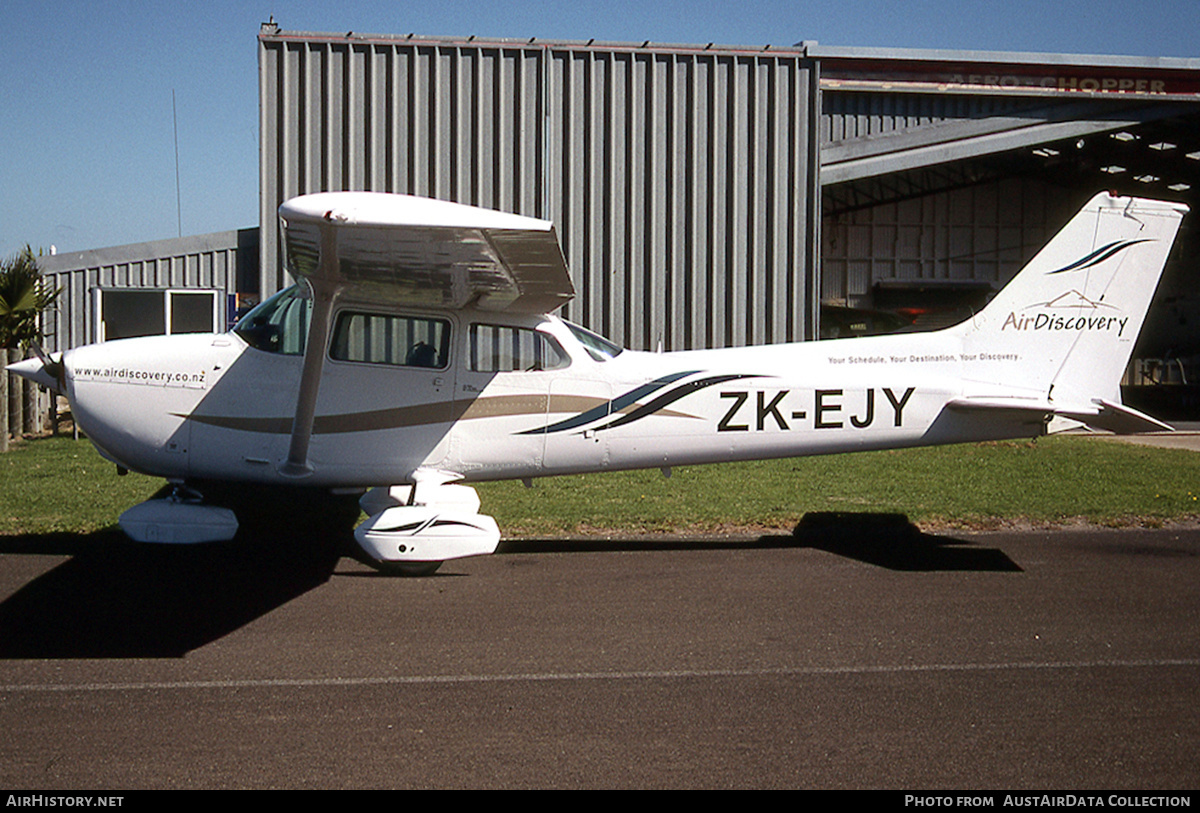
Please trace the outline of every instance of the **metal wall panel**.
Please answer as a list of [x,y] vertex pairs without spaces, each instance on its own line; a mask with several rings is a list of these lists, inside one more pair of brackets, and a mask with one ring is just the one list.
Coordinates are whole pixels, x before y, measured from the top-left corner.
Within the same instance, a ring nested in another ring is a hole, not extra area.
[[816,72],[798,51],[664,48],[583,44],[295,34],[265,29],[260,36],[262,211],[261,287],[264,295],[287,284],[275,212],[281,202],[300,193],[347,189],[419,194],[554,220],[578,292],[563,314],[635,349],[681,349],[803,339],[811,328],[817,253],[805,237],[819,232],[815,150]]
[[856,307],[873,307],[872,287],[876,282],[945,280],[984,282],[999,290],[1049,240],[1087,198],[1088,193],[1060,189],[1033,179],[1010,179],[957,190],[938,193],[827,217],[822,227],[822,299]]
[[944,123],[960,121],[979,121],[1002,116],[1015,116],[1044,109],[1050,104],[1045,99],[981,95],[865,92],[861,91],[832,92],[827,90],[823,95],[821,126],[821,142],[823,146],[898,133]]
[[55,352],[96,341],[95,300],[97,290],[105,288],[178,289],[206,289],[234,295],[238,290],[237,279],[247,277],[247,265],[256,266],[258,229],[248,229],[78,252],[67,252],[39,259],[39,266],[48,284],[61,289],[57,307],[44,316],[47,348]]
[[534,216],[544,216],[544,49],[509,45],[479,46],[401,39],[371,40],[330,39],[319,35],[283,35],[270,39],[260,36],[261,192],[261,223],[275,238],[262,241],[264,296],[287,284],[278,232],[277,206],[293,196],[316,191],[363,190],[407,193],[484,206]]
[[[987,94],[888,92],[826,88],[822,94],[821,139],[825,203],[840,213],[825,217],[822,233],[822,296],[826,301],[860,307],[874,307],[872,292],[875,283],[937,280],[985,282],[999,289],[1096,189],[1072,190],[1016,166],[1008,179],[967,166],[964,171],[905,175],[904,170],[942,166],[977,156],[1032,149],[1032,144],[1127,126],[1131,120],[1178,113],[1177,108],[1116,98],[1003,96]],[[888,201],[889,195],[896,203],[870,203],[873,197]]]

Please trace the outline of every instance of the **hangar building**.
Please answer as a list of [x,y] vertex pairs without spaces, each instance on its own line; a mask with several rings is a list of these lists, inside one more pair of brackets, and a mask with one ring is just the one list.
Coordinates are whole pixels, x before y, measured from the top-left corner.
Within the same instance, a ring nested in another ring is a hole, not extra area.
[[[956,320],[986,300],[1094,193],[1104,189],[1196,204],[1200,181],[1200,59],[1183,59],[848,48],[805,43],[785,47],[543,41],[292,32],[267,22],[259,32],[260,228],[52,257],[43,267],[65,291],[50,331],[56,349],[134,332],[224,329],[241,306],[286,286],[276,208],[293,195],[324,190],[357,189],[426,195],[554,220],[579,294],[564,315],[635,349],[718,347],[937,326]],[[1131,369],[1130,384],[1171,383],[1172,398],[1184,403],[1200,373],[1200,300],[1194,289],[1197,230],[1188,218]]]

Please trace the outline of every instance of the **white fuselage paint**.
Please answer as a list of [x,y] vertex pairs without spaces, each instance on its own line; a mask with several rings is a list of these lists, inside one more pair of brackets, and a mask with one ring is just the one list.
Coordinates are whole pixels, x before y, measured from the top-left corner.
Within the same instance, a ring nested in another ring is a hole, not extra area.
[[[1093,198],[980,313],[958,326],[931,332],[756,347],[659,353],[621,351],[553,316],[461,307],[388,306],[387,287],[340,288],[334,263],[315,277],[327,304],[322,320],[354,329],[317,330],[322,352],[303,355],[301,331],[288,332],[303,298],[287,291],[262,304],[234,333],[130,339],[68,350],[62,363],[23,362],[12,369],[46,384],[64,383],[79,424],[105,455],[124,467],[177,481],[207,480],[354,488],[428,481],[515,479],[574,473],[820,454],[1039,435],[1053,414],[1117,431],[1145,431],[1166,426],[1120,404],[1119,384],[1186,206],[1100,194]],[[492,237],[522,265],[538,303],[560,301],[535,294],[554,280],[541,272],[554,233],[539,223],[526,247],[501,231]],[[473,301],[497,297],[491,276]],[[329,197],[309,203],[316,224]],[[362,206],[400,204],[371,197]],[[386,353],[366,349],[375,340]]]
[[[969,394],[972,372],[986,372],[985,380],[1020,379],[1020,358],[965,353],[960,339],[947,332],[731,349],[661,353],[626,352],[601,362],[592,358],[557,318],[486,315],[486,321],[536,328],[552,336],[571,359],[568,367],[551,371],[469,373],[464,365],[466,328],[474,313],[436,313],[453,325],[450,363],[441,370],[325,360],[309,457],[313,470],[304,484],[352,487],[407,482],[418,467],[453,471],[475,481],[829,453],[1038,434],[1042,428],[1021,420],[981,427],[943,414],[948,400]],[[175,480],[216,479],[272,483],[296,482],[282,474],[303,358],[256,350],[233,333],[133,339],[74,349],[66,354],[68,392],[81,427],[110,459],[131,469]]]

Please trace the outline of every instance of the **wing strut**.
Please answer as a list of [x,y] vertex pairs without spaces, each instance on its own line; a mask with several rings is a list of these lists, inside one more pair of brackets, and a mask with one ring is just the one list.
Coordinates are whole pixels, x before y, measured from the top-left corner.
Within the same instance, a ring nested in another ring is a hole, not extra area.
[[283,476],[299,478],[310,475],[314,470],[307,458],[314,422],[316,406],[334,303],[341,286],[333,281],[337,263],[337,228],[326,220],[320,224],[321,243],[320,258],[321,273],[307,279],[312,297],[309,328],[295,414],[287,459],[279,471]]

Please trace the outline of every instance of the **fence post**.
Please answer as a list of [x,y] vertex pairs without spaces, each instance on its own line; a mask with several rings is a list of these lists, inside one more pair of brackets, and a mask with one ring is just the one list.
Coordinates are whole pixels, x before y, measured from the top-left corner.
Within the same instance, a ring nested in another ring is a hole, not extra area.
[[[9,437],[7,398],[9,386],[9,379],[13,376],[6,371],[0,371],[0,453],[7,452],[9,444]],[[8,359],[5,352],[4,360]]]
[[[23,421],[22,428],[24,433],[35,437],[41,433],[42,426],[40,404],[40,385],[31,380],[22,378],[23,396]],[[32,357],[32,353],[27,350],[23,355],[25,359]]]
[[[10,435],[16,438],[20,436],[22,425],[23,388],[21,386],[21,379],[10,376],[9,380],[7,409],[8,413],[8,427]],[[17,363],[20,359],[20,350],[11,347],[7,352],[7,363]]]

